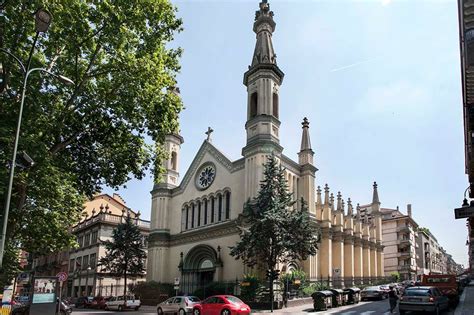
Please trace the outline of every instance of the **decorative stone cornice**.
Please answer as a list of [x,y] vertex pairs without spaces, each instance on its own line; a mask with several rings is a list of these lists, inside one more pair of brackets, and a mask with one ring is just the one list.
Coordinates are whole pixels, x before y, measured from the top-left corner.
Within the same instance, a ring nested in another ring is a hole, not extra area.
[[322,228],[321,226],[321,233],[322,239],[331,239],[331,241],[333,237],[333,233],[331,229],[327,227],[323,226]]
[[359,238],[354,238],[354,246],[357,247],[362,247],[363,240]]
[[355,241],[355,238],[351,235],[345,234],[344,237],[344,244],[353,245],[354,245]]
[[375,243],[371,242],[369,244],[371,250],[376,250],[376,246],[377,247]]
[[154,232],[150,233],[149,242],[149,248],[158,247],[168,247],[183,244],[197,242],[210,239],[217,238],[229,235],[239,234],[240,230],[238,228],[236,224],[236,220],[232,220],[221,223],[213,225],[195,229],[191,231],[187,231],[182,233],[171,235],[168,233],[158,232]]
[[362,247],[365,249],[370,247],[370,242],[368,240],[364,239],[362,239]]
[[342,242],[344,238],[344,234],[340,231],[338,231],[332,230],[333,238],[332,236],[333,241],[340,242]]

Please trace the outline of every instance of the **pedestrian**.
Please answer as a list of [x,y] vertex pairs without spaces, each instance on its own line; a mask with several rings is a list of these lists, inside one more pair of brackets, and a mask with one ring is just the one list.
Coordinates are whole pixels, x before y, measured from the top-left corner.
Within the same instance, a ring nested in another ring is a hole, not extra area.
[[389,296],[390,312],[392,314],[397,305],[398,296],[396,291],[395,290],[394,286],[389,286],[390,290],[388,296]]

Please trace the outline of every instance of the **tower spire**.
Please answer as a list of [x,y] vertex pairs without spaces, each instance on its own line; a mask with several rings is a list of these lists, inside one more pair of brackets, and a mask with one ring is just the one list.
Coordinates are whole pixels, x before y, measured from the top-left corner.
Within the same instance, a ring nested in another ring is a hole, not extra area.
[[373,187],[373,191],[372,208],[372,212],[379,212],[380,210],[380,203],[381,205],[379,198],[377,186],[378,188],[378,186],[376,182],[374,182]]
[[309,164],[313,165],[313,159],[314,153],[312,149],[311,148],[311,144],[309,132],[309,122],[307,118],[308,117],[304,117],[302,124],[302,135],[300,152],[298,154],[299,160],[299,164],[302,165]]

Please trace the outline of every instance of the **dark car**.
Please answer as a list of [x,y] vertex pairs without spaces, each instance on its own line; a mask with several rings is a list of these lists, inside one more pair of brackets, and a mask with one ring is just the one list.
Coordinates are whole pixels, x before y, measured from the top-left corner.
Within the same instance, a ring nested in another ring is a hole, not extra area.
[[425,311],[432,312],[435,314],[440,314],[440,312],[449,308],[449,299],[440,292],[438,288],[434,287],[424,286],[418,286],[416,287],[411,287],[406,289],[404,293],[400,298],[399,305],[399,311],[400,315],[404,315],[406,311]]
[[378,286],[371,286],[373,287],[368,287],[363,289],[360,294],[361,300],[363,301],[371,299],[377,299],[381,300],[385,298],[386,298],[386,293]]
[[80,297],[76,300],[75,305],[75,307],[78,308],[90,308],[91,305],[93,300],[93,297]]
[[93,299],[89,307],[93,309],[105,309],[106,305],[106,302],[110,300],[111,297],[106,297],[98,296]]

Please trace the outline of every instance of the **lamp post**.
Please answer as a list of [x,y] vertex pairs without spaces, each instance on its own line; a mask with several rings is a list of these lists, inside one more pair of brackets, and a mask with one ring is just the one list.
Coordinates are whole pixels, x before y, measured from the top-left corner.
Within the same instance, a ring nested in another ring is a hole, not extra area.
[[[4,211],[3,220],[3,225],[1,234],[0,251],[0,267],[2,266],[4,253],[5,243],[7,228],[9,212],[11,197],[14,174],[16,159],[19,137],[21,125],[24,103],[26,92],[26,87],[28,79],[31,73],[39,71],[46,73],[54,77],[60,81],[66,84],[75,84],[72,80],[64,76],[55,74],[43,68],[33,68],[26,72],[23,84],[21,100],[14,142],[14,145],[10,170],[8,187]],[[1,51],[4,52],[3,48]],[[12,56],[9,52],[8,54]]]
[[[0,53],[6,53],[18,63],[22,71],[24,78],[24,82],[22,92],[22,97],[19,115],[15,137],[15,143],[12,161],[10,169],[9,184],[5,203],[5,207],[2,220],[3,220],[2,230],[0,235],[1,239],[0,244],[0,268],[3,264],[3,261],[5,242],[8,218],[11,196],[12,187],[17,150],[19,133],[24,100],[25,94],[25,90],[28,76],[32,71],[29,70],[33,53],[35,48],[39,33],[43,33],[47,31],[52,21],[51,13],[41,8],[35,12],[35,29],[36,33],[34,39],[27,62],[25,66],[20,59],[8,51],[0,47]],[[58,78],[73,83],[70,79],[60,76],[51,73],[45,69],[37,69],[34,71],[40,70],[48,73]]]
[[86,278],[85,289],[86,297],[90,296],[89,295],[88,288],[89,272],[93,269],[90,266],[89,264],[86,270]]

